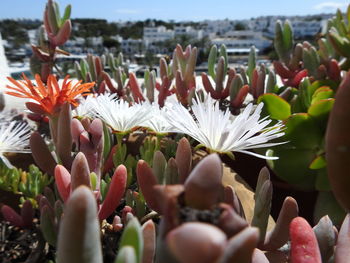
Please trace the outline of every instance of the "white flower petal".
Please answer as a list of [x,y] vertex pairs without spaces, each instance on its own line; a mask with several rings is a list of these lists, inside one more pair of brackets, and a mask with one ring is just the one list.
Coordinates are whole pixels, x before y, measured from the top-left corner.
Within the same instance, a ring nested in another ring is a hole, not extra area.
[[30,129],[27,123],[15,121],[9,122],[0,122],[0,157],[5,164],[10,167],[10,163],[9,162],[4,155],[4,153],[29,153],[30,151],[29,147]]
[[282,143],[268,143],[270,140],[275,139],[284,135],[282,123],[278,123],[272,127],[267,126],[272,122],[267,117],[260,119],[263,106],[262,102],[253,111],[253,105],[249,104],[239,116],[232,116],[228,110],[224,112],[219,109],[219,103],[208,96],[203,102],[196,102],[200,99],[194,100],[191,109],[192,114],[184,106],[179,103],[174,103],[167,106],[167,113],[166,117],[169,123],[179,131],[190,136],[206,147],[214,151],[221,152],[242,152],[262,158],[267,159],[276,159],[276,157],[269,157],[247,151],[245,150],[256,148],[269,147],[281,144]]
[[94,117],[99,118],[112,128],[114,131],[121,132],[128,132],[132,129],[136,127],[142,126],[147,121],[152,118],[152,113],[151,104],[147,102],[140,104],[129,105],[129,102],[121,99],[116,99],[115,95],[111,95],[103,94],[105,95],[100,95],[95,98],[91,98],[89,110],[91,110],[91,116]]
[[160,108],[158,104],[157,103],[153,103],[151,107],[152,113],[152,117],[148,120],[143,123],[143,126],[148,128],[152,130],[157,133],[162,134],[172,132],[175,128],[171,125],[170,125],[165,116],[167,114],[166,109],[167,108]]

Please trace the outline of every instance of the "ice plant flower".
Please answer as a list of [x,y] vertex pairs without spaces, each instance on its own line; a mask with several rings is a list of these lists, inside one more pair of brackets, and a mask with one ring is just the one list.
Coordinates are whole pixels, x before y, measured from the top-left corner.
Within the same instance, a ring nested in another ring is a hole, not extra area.
[[139,127],[144,127],[144,123],[148,121],[152,117],[152,113],[151,104],[148,102],[139,103],[131,105],[126,101],[122,99],[116,99],[115,95],[104,94],[97,96],[95,100],[92,100],[89,102],[95,104],[91,107],[93,110],[93,117],[99,118],[112,128],[114,132],[119,133],[127,133]]
[[4,110],[0,112],[0,122],[1,124],[6,123],[8,123],[16,117],[17,111],[18,110]]
[[147,121],[142,125],[149,129],[155,133],[160,135],[170,133],[168,132],[173,132],[174,128],[168,121],[166,117],[164,116],[168,113],[166,113],[166,108],[160,108],[159,104],[157,103],[153,103],[151,107],[152,113],[153,116]]
[[82,98],[79,100],[79,104],[72,112],[72,116],[75,117],[81,118],[86,117],[92,117],[93,115],[93,107],[96,107],[97,105],[95,101],[96,101],[96,94],[90,94],[84,98]]
[[54,75],[49,75],[46,86],[42,81],[38,74],[35,75],[36,85],[34,85],[23,73],[23,80],[17,81],[10,77],[7,78],[14,86],[7,85],[7,89],[9,89],[6,94],[22,98],[26,98],[34,100],[36,102],[27,102],[26,105],[29,109],[35,113],[49,115],[47,116],[52,116],[59,112],[61,106],[66,102],[70,103],[74,106],[78,105],[77,97],[80,95],[86,96],[94,85],[94,83],[89,83],[81,84],[81,81],[73,84],[71,80],[69,82],[69,75],[66,76],[63,81],[61,87]]
[[263,105],[261,102],[253,111],[253,105],[249,104],[241,114],[237,116],[232,116],[228,109],[225,112],[220,110],[218,102],[207,96],[204,102],[197,102],[195,99],[191,108],[193,115],[181,104],[177,103],[167,107],[168,113],[166,116],[170,124],[176,127],[176,132],[181,132],[190,136],[199,142],[201,146],[206,147],[209,151],[230,154],[233,152],[240,152],[262,158],[267,159],[278,159],[278,157],[270,157],[251,152],[250,149],[275,146],[282,143],[268,143],[268,141],[275,139],[284,135],[282,123],[278,123],[272,127],[268,127],[271,121],[267,117],[260,119],[260,116]]
[[0,122],[0,158],[9,168],[13,167],[9,161],[4,155],[6,153],[29,153],[30,151],[29,147],[30,129],[27,123],[15,121],[9,122]]

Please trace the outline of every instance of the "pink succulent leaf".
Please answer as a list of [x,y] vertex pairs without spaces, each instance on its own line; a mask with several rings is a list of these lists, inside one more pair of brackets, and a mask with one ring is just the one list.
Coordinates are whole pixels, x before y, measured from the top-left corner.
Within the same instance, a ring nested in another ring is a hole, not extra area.
[[301,217],[295,217],[292,221],[289,227],[290,232],[291,246],[290,255],[292,263],[320,263],[322,262],[317,240],[314,231],[305,219]]
[[105,199],[101,206],[101,207],[98,214],[100,221],[101,221],[106,218],[113,213],[113,212],[117,207],[119,205],[120,201],[124,194],[126,186],[127,176],[127,170],[125,166],[123,165],[119,165],[116,169],[114,173]]
[[159,201],[154,193],[153,187],[158,184],[157,179],[153,173],[152,169],[149,166],[145,161],[141,160],[140,160],[137,165],[136,173],[137,175],[137,180],[140,188],[148,206],[152,209],[158,212],[161,210],[159,203]]
[[70,195],[71,183],[71,176],[67,169],[63,166],[61,165],[57,165],[55,169],[55,180],[58,191],[63,201],[66,202]]

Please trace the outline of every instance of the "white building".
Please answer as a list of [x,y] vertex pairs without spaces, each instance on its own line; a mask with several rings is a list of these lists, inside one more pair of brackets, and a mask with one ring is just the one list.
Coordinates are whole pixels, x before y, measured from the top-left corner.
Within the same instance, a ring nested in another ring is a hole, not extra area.
[[294,35],[297,38],[309,37],[313,37],[318,33],[321,31],[322,25],[322,21],[302,21],[294,20],[296,21],[292,21],[292,24]]
[[225,44],[228,50],[235,50],[238,54],[240,50],[245,51],[250,49],[251,46],[255,46],[258,50],[262,51],[272,45],[272,41],[264,38],[262,32],[256,32],[248,30],[244,30],[240,31],[230,31],[225,33],[223,37],[217,38],[212,39],[212,44],[220,45]]
[[144,27],[143,34],[143,39],[144,41],[146,46],[147,46],[152,43],[164,41],[171,39],[173,39],[175,35],[175,32],[172,30],[166,29],[166,27],[164,26],[159,26],[157,27]]
[[121,48],[123,53],[128,55],[132,55],[136,54],[141,53],[143,48],[144,44],[142,39],[132,39],[128,38],[130,39],[123,39],[121,42]]
[[[248,25],[251,30],[256,31],[266,31],[269,27],[271,23],[271,18],[273,17],[257,17],[259,18],[252,19],[249,21],[249,25]],[[274,21],[276,21],[275,19]]]
[[184,35],[188,36],[191,38],[195,39],[199,39],[203,38],[203,30],[197,30],[190,26],[175,26],[174,28],[175,36]]
[[[291,17],[287,19],[291,22],[292,27],[293,29],[294,38],[298,39],[303,38],[314,37],[317,33],[321,32],[323,26],[326,22],[326,19],[319,20],[315,20],[311,19],[306,21],[305,17]],[[267,32],[271,37],[273,37],[275,33],[275,25],[278,19],[284,22],[286,19],[285,17],[272,17],[268,23]]]
[[86,44],[87,42],[90,46],[94,47],[103,46],[103,38],[101,37],[88,37],[86,41]]
[[225,33],[234,29],[234,22],[230,20],[226,19],[224,20],[205,20],[201,23],[203,23],[203,28],[205,36],[206,35],[210,35],[214,33],[214,34],[219,35],[225,34]]

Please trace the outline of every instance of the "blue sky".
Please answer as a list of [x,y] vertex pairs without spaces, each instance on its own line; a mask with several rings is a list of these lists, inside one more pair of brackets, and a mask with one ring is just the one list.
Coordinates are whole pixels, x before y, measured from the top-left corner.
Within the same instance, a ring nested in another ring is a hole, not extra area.
[[[127,20],[143,20],[149,18],[153,18],[165,20],[175,19],[175,21],[184,20],[191,20],[195,21],[207,19],[243,19],[265,15],[302,15],[322,13],[334,13],[337,7],[345,11],[348,1],[340,0],[331,1],[325,0],[257,0],[222,0],[218,1],[200,0],[179,0],[175,1],[165,0],[156,0],[152,1],[142,0],[131,0],[127,1],[115,0],[57,0],[62,8],[69,3],[73,5],[72,14],[72,18],[81,17],[85,17],[104,18],[110,21]],[[47,0],[0,0],[0,19],[9,18],[42,18],[42,13]]]

